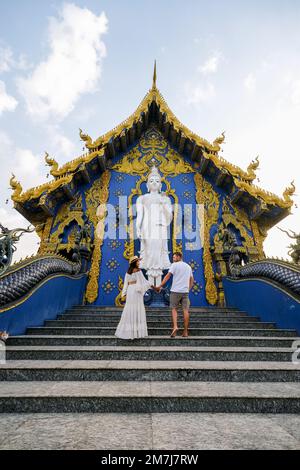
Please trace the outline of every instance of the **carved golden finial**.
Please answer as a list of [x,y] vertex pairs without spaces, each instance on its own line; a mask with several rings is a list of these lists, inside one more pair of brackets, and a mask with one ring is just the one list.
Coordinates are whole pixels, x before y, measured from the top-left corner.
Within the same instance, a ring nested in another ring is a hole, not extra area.
[[53,176],[57,176],[57,171],[59,166],[56,160],[55,159],[50,157],[48,153],[49,152],[45,152],[45,161],[47,165],[51,167],[50,174]]
[[255,171],[259,166],[260,162],[259,161],[259,156],[258,156],[253,160],[251,162],[247,168],[247,172],[248,174],[246,180],[250,182],[251,182],[256,178],[256,174]]
[[152,89],[156,89],[156,82],[157,76],[156,63],[156,59],[154,65],[153,80]]
[[215,150],[218,151],[222,148],[220,146],[223,142],[224,144],[225,138],[225,132],[226,131],[222,132],[221,136],[217,137],[213,142],[213,146],[217,149]]
[[290,186],[287,187],[283,193],[283,198],[287,204],[288,203],[291,207],[293,205],[293,201],[292,201],[291,197],[295,192],[296,188],[293,180],[290,185]]
[[84,134],[82,130],[82,129],[79,128],[79,133],[81,140],[85,142],[86,147],[87,147],[92,144],[92,139],[88,134]]
[[11,197],[12,200],[16,202],[18,202],[20,196],[23,190],[21,185],[20,182],[17,181],[15,176],[13,173],[12,176],[10,179],[10,186],[13,191],[14,191]]
[[259,166],[260,162],[259,161],[259,156],[258,156],[253,160],[252,160],[247,169],[247,171],[256,170]]

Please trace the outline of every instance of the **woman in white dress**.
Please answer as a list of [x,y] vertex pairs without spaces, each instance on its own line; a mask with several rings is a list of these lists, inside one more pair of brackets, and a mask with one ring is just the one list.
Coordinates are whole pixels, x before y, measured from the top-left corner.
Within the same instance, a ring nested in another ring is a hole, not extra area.
[[152,287],[139,268],[139,264],[140,258],[137,256],[133,256],[129,262],[129,268],[125,276],[124,285],[122,292],[122,297],[126,297],[126,301],[121,318],[115,333],[115,336],[122,339],[130,339],[147,337],[148,335],[146,319],[146,314],[143,297],[146,291]]

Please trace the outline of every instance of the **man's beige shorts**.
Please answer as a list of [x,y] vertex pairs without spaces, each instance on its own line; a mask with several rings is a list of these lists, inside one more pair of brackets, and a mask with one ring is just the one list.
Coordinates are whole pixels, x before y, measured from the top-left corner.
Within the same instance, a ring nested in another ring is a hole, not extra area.
[[189,296],[189,294],[188,293],[184,293],[170,292],[170,308],[178,308],[181,303],[183,309],[188,309],[190,305]]

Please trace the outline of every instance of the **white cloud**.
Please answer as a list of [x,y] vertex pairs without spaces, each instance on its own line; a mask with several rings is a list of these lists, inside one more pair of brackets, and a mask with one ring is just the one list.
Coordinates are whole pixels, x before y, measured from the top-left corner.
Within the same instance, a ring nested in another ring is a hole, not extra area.
[[35,155],[30,149],[27,149],[16,146],[6,133],[0,131],[0,165],[2,169],[0,173],[0,192],[3,198],[9,195],[8,191],[3,194],[1,190],[9,187],[9,178],[13,172],[22,185],[24,189],[41,184],[45,179],[46,170],[45,169],[43,157]]
[[221,55],[217,54],[208,59],[202,66],[198,67],[198,69],[201,73],[205,75],[212,74],[217,72],[220,60],[220,56]]
[[16,148],[15,151],[16,160],[14,165],[12,167],[12,171],[15,173],[22,183],[22,185],[28,187],[37,185],[40,179],[40,173],[42,158],[33,154],[31,150],[28,149]]
[[74,154],[75,148],[75,146],[66,136],[59,134],[55,136],[54,144],[60,149],[61,154],[67,157],[70,156],[70,157]]
[[52,150],[55,154],[56,155],[65,157],[70,159],[74,158],[74,154],[76,150],[74,143],[64,135],[55,127],[54,128],[50,128],[48,129],[49,133],[49,137],[51,141],[51,146]]
[[18,58],[16,59],[12,50],[9,46],[4,45],[0,45],[0,73],[8,72],[12,69],[25,70],[29,69],[31,67],[25,54],[20,54]]
[[4,82],[0,80],[0,117],[3,112],[8,111],[14,111],[18,104],[17,100],[6,92],[6,87]]
[[14,67],[19,70],[27,70],[33,67],[33,66],[29,61],[26,55],[25,54],[21,54],[18,59],[18,60],[14,62]]
[[291,89],[290,96],[292,104],[296,105],[296,106],[300,105],[300,80],[294,80],[291,84]]
[[[28,149],[23,149],[16,146],[6,133],[0,130],[0,165],[1,169],[0,176],[0,222],[9,228],[18,227],[28,228],[29,222],[15,210],[11,208],[11,202],[4,208],[2,202],[7,199],[10,200],[11,192],[9,188],[9,181],[12,171],[25,189],[39,184],[46,179],[42,175],[45,171],[44,162],[40,158],[36,156]],[[24,234],[17,245],[17,250],[14,256],[14,260],[17,260],[24,256],[36,253],[38,246],[37,244],[39,239],[35,233],[30,234]]]
[[81,94],[97,91],[102,68],[101,66],[102,60],[106,55],[106,48],[101,37],[107,32],[107,19],[104,12],[98,16],[88,9],[79,7],[73,4],[64,4],[59,18],[49,18],[48,39],[50,50],[48,57],[36,66],[31,75],[24,79],[18,79],[19,90],[25,99],[28,111],[31,115],[41,118],[48,118],[51,114],[58,118],[63,118],[72,111]]
[[7,72],[11,69],[11,67],[13,64],[13,55],[12,51],[9,47],[5,46],[0,46],[0,73]]
[[244,83],[245,89],[249,92],[251,92],[255,91],[256,87],[256,80],[255,76],[251,73],[245,78]]
[[188,81],[185,85],[186,102],[189,104],[197,104],[207,102],[214,98],[216,95],[215,86],[211,82],[200,84],[193,84]]

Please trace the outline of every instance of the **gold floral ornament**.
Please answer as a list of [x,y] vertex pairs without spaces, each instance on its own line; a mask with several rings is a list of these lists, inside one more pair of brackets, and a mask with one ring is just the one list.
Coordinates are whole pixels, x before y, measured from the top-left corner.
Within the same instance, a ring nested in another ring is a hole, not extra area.
[[87,285],[85,299],[86,297],[87,302],[92,303],[97,299],[99,289],[98,284],[102,254],[101,249],[104,239],[105,223],[107,207],[107,203],[109,195],[109,186],[111,175],[109,171],[105,171],[101,176],[100,179],[95,182],[92,187],[87,193],[86,197],[87,213],[89,220],[93,223],[94,229],[94,246],[90,271]]
[[122,296],[122,292],[124,284],[123,280],[121,276],[119,276],[118,281],[118,287],[119,293],[116,298],[115,301],[115,305],[120,307],[124,306],[125,302],[125,300]]
[[[210,184],[203,181],[203,178],[198,172],[194,177],[196,189],[196,203],[205,207],[204,220],[201,219],[199,212],[198,213],[198,217],[200,225],[200,233],[203,246],[203,258],[205,281],[205,288],[206,298],[209,304],[215,305],[218,299],[217,290],[214,280],[214,274],[210,249],[210,226],[217,221],[218,213],[218,206],[216,202],[217,197],[211,188],[208,194],[206,190],[203,191],[205,185]],[[202,229],[200,224],[204,223],[204,227]],[[208,210],[210,207],[210,215],[208,215]],[[207,196],[211,199],[206,200]]]
[[118,172],[134,175],[142,175],[149,172],[149,168],[154,165],[158,166],[161,173],[165,176],[175,176],[188,173],[196,173],[193,167],[181,157],[181,155],[169,147],[167,142],[157,130],[149,129],[139,143],[118,162],[111,168]]

